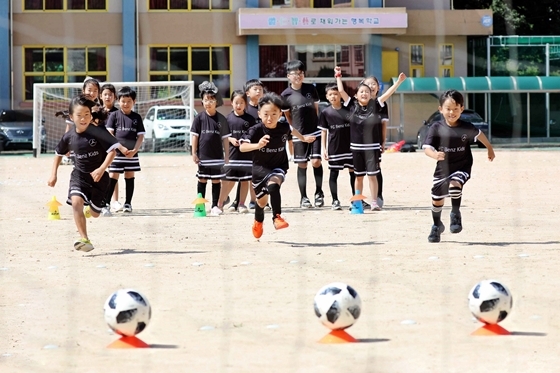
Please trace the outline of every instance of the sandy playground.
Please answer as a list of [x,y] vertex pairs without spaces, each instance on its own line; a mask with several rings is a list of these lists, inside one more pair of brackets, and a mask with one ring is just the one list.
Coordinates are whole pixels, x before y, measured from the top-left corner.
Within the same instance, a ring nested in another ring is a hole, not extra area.
[[[96,248],[89,254],[73,251],[72,242],[77,236],[69,205],[60,207],[61,221],[48,221],[46,204],[53,195],[64,202],[71,166],[60,166],[58,185],[53,189],[46,186],[53,157],[0,156],[0,372],[260,372],[559,372],[560,323],[558,287],[560,267],[559,195],[560,153],[557,149],[515,150],[497,149],[494,163],[487,162],[485,150],[476,149],[472,179],[466,184],[463,200],[463,233],[452,235],[446,230],[439,245],[427,242],[431,223],[429,190],[435,162],[419,152],[386,154],[383,161],[386,207],[382,212],[351,216],[347,210],[331,212],[329,192],[325,209],[301,210],[293,165],[282,188],[284,215],[291,228],[274,232],[268,212],[260,242],[251,235],[252,215],[227,214],[219,217],[193,218],[193,201],[196,189],[195,167],[190,156],[179,154],[141,155],[142,171],[137,175],[133,214],[88,220],[89,235]],[[147,296],[154,310],[151,322],[139,337],[155,348],[115,351],[105,347],[118,337],[108,331],[102,310],[105,299],[118,288],[136,288]],[[313,297],[320,287],[335,280],[351,284],[359,293],[363,301],[361,319],[347,331],[361,343],[325,346],[316,342],[328,332],[313,314]],[[469,334],[481,325],[471,317],[466,301],[469,290],[477,281],[492,278],[503,281],[514,294],[513,311],[501,325],[514,333],[508,337],[474,337]],[[350,196],[346,172],[339,177],[339,195],[346,206]],[[448,226],[449,201],[445,201],[444,222]],[[312,171],[308,171],[310,197],[313,191]],[[328,191],[328,172],[323,187]]]

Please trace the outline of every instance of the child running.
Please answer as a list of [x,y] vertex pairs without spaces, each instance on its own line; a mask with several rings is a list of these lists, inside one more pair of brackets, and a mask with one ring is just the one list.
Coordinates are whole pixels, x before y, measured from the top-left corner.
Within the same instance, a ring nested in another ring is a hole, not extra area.
[[445,228],[441,220],[441,216],[445,197],[451,197],[450,233],[458,233],[462,231],[462,219],[460,210],[463,187],[470,178],[473,161],[470,144],[480,141],[487,149],[488,160],[493,161],[495,154],[492,146],[484,133],[471,124],[460,119],[460,116],[464,109],[464,99],[461,93],[455,90],[448,90],[442,94],[439,100],[439,110],[444,120],[431,124],[423,148],[426,155],[436,160],[437,162],[433,178],[433,186],[431,191],[432,201],[432,212],[433,224],[427,241],[434,243],[440,242],[441,236]]
[[240,142],[239,141],[255,123],[254,117],[244,111],[247,105],[247,96],[242,90],[234,90],[231,95],[231,102],[234,110],[226,117],[231,134],[229,138],[230,145],[229,150],[229,166],[227,169],[225,179],[222,180],[221,195],[219,201],[218,206],[223,212],[223,202],[230,192],[235,184],[235,182],[239,182],[239,194],[236,198],[238,213],[248,213],[248,209],[245,205],[245,201],[249,190],[249,183],[251,179],[252,154],[239,151]]
[[70,179],[67,203],[72,206],[74,219],[80,238],[73,243],[76,250],[87,252],[95,249],[87,234],[86,219],[84,212],[84,204],[90,206],[90,214],[94,217],[98,217],[105,202],[106,191],[109,184],[109,175],[105,172],[109,165],[115,157],[115,149],[119,149],[122,154],[127,154],[128,150],[123,146],[104,128],[91,125],[93,119],[92,114],[92,109],[96,104],[83,95],[74,98],[69,105],[69,115],[74,124],[63,136],[55,150],[55,156],[50,177],[47,184],[51,187],[55,187],[57,180],[57,172],[62,156],[71,150],[74,152],[76,161]]
[[196,175],[198,179],[197,191],[204,199],[206,192],[206,185],[209,178],[212,182],[212,202],[211,215],[222,215],[222,211],[218,206],[221,186],[220,182],[226,175],[223,169],[224,164],[229,164],[229,141],[228,139],[231,135],[227,120],[222,114],[217,111],[217,107],[221,106],[223,103],[217,87],[211,82],[205,81],[199,85],[200,96],[205,110],[197,115],[194,119],[191,129],[192,139],[192,155],[194,163],[198,165],[198,170]]
[[263,235],[264,209],[267,203],[269,194],[273,214],[272,218],[275,229],[286,229],[289,225],[281,216],[281,199],[280,188],[283,182],[289,166],[286,146],[293,136],[306,143],[311,143],[316,140],[314,136],[304,136],[294,129],[287,123],[278,121],[282,115],[283,99],[275,93],[267,93],[259,101],[259,117],[262,121],[250,128],[248,132],[241,140],[240,151],[245,152],[252,152],[253,161],[252,172],[252,184],[256,194],[257,200],[255,208],[255,219],[252,229],[254,237],[258,239]]
[[[120,88],[117,94],[120,109],[109,116],[106,125],[108,131],[112,134],[130,150],[127,154],[118,152],[114,160],[111,164],[109,168],[111,180],[105,199],[109,204],[120,174],[124,173],[125,185],[125,202],[123,206],[123,212],[129,213],[132,212],[132,202],[135,186],[135,172],[141,171],[138,152],[144,139],[145,130],[141,116],[133,110],[136,99],[136,92],[128,86]],[[104,209],[111,209],[108,204]],[[104,210],[104,215],[111,215],[105,213],[109,210]]]

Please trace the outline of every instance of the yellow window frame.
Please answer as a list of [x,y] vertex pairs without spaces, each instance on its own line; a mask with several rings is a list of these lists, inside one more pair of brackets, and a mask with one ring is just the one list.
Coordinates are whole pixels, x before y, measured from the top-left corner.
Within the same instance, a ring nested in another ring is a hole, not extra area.
[[25,9],[25,0],[21,0],[22,2],[22,8],[23,12],[29,13],[36,12],[57,13],[64,12],[108,12],[108,4],[109,0],[105,0],[105,9],[87,9],[88,4],[87,0],[85,2],[85,9],[68,9],[68,0],[63,0],[63,9],[45,9],[45,1],[47,0],[42,0],[43,8],[42,10],[36,9]]
[[441,43],[438,47],[438,73],[440,77],[454,77],[454,44],[450,43]]
[[150,0],[146,0],[146,9],[150,12],[207,12],[230,12],[232,8],[232,0],[228,0],[229,5],[228,9],[212,9],[212,0],[209,1],[209,9],[192,9],[192,0],[187,0],[187,9],[170,9],[170,0],[167,0],[167,9],[150,9]]
[[[424,66],[425,62],[424,51],[425,51],[424,44],[409,44],[409,77],[424,77]],[[419,54],[420,58],[413,58],[413,56],[418,56]]]
[[[69,46],[63,45],[22,45],[22,69],[23,77],[22,86],[23,101],[32,101],[32,99],[26,99],[25,95],[26,91],[26,78],[30,76],[40,76],[45,78],[48,76],[62,76],[64,83],[68,83],[68,76],[80,76],[78,75],[92,76],[105,75],[108,79],[109,73],[109,64],[108,45],[73,45]],[[25,72],[25,55],[26,49],[42,49],[43,63],[43,72]],[[96,49],[99,48],[105,48],[105,62],[106,70],[102,71],[90,71],[88,68],[89,61],[88,63],[87,53],[88,49]],[[82,47],[85,51],[86,56],[85,61],[86,71],[68,71],[68,49],[81,49]],[[63,49],[63,71],[49,72],[46,71],[46,49]]]

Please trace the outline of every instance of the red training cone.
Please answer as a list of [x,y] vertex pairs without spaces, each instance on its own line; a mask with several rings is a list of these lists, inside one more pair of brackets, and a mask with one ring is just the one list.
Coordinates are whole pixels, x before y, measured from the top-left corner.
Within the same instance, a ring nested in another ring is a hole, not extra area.
[[113,342],[106,347],[109,348],[122,349],[129,348],[149,348],[150,346],[141,340],[134,336],[124,336],[119,339]]
[[348,334],[345,330],[340,329],[338,330],[333,330],[319,341],[319,343],[331,344],[340,343],[351,343],[358,342],[355,338]]

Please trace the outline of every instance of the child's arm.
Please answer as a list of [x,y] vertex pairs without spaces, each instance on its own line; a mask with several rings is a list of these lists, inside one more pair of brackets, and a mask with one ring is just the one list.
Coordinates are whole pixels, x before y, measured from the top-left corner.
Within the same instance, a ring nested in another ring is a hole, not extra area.
[[343,104],[347,102],[349,98],[349,95],[345,92],[341,77],[342,77],[341,69],[339,66],[335,66],[335,76],[337,84],[337,88],[341,96]]
[[240,146],[240,151],[243,152],[248,152],[261,149],[262,148],[268,144],[270,136],[268,135],[264,135],[259,141],[258,143],[254,143],[242,142]]
[[387,136],[387,125],[389,121],[389,120],[385,118],[381,120],[381,130],[382,134],[381,143],[381,152],[382,154],[385,150],[385,143]]
[[62,158],[62,155],[61,155],[56,154],[54,158],[52,166],[51,175],[47,183],[48,186],[53,187],[56,185],[57,179],[57,171]]
[[283,113],[287,121],[290,125],[290,126],[292,125],[292,121],[291,110],[287,110],[289,111],[284,111]]
[[478,137],[478,141],[479,141],[487,148],[488,158],[491,162],[495,158],[495,154],[492,146],[485,134],[482,131]]
[[192,155],[194,163],[197,164],[199,163],[198,150],[198,140],[199,140],[197,135],[193,135],[192,138],[192,145],[191,143],[192,149]]
[[[128,151],[127,153],[123,153],[127,158],[131,158],[139,151],[142,144],[144,140],[144,134],[139,134],[137,137],[137,139],[134,148],[129,150]],[[120,148],[119,151],[120,149],[122,153],[122,151]]]
[[326,140],[327,134],[327,130],[321,130],[321,139],[322,147],[321,145],[324,160],[328,160],[328,156],[326,144],[327,138]]
[[383,103],[391,97],[392,95],[406,78],[406,76],[404,73],[400,73],[397,82],[390,87],[385,93],[378,98],[379,103]]
[[292,135],[299,139],[303,142],[312,143],[316,138],[315,136],[303,135],[300,132],[293,128],[291,128],[291,131]]
[[223,138],[224,158],[225,164],[228,164],[229,162],[229,142],[228,137],[224,137],[226,138]]
[[92,172],[90,174],[92,177],[94,182],[98,182],[101,178],[106,170],[113,161],[116,155],[116,150],[111,150],[113,151],[108,152],[104,162],[103,163],[100,167],[96,169]]
[[445,159],[445,153],[436,151],[432,146],[426,146],[424,149],[425,154],[430,157],[438,161],[441,161]]

